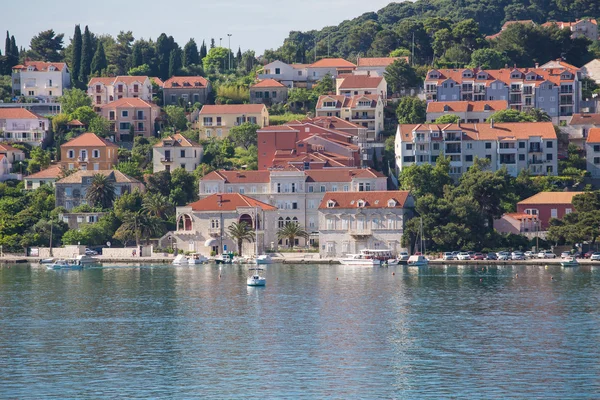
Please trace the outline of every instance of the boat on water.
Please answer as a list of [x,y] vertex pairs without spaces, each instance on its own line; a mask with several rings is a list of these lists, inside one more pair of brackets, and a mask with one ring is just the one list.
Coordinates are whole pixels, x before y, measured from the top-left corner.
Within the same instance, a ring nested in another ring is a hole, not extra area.
[[422,255],[413,255],[409,257],[408,262],[407,261],[408,266],[427,266],[428,264],[428,260]]
[[48,258],[44,259],[41,259],[39,263],[42,264],[52,264],[56,262],[56,259],[54,258]]
[[272,260],[270,256],[265,254],[261,255],[258,255],[256,259],[255,258],[255,263],[258,265],[262,265],[271,264],[272,262]]
[[57,260],[53,263],[49,264],[45,264],[47,269],[53,270],[70,269],[82,269],[83,265],[82,264],[78,264],[72,259],[70,260],[61,259]]
[[180,254],[176,256],[172,262],[173,265],[185,265],[189,264],[188,261],[187,257],[183,254]]
[[214,257],[214,261],[218,264],[232,264],[233,262],[234,257],[233,253],[225,253]]
[[86,255],[79,255],[72,259],[68,261],[73,261],[76,265],[87,266],[100,263],[99,262],[99,260],[93,257]]
[[338,260],[342,265],[357,266],[369,266],[371,267],[375,266],[379,266],[381,262],[379,259],[371,258],[366,257],[364,254],[349,254],[345,257]]
[[580,265],[576,258],[575,257],[572,257],[565,259],[562,261],[561,262],[561,266],[564,267],[576,267]]
[[264,270],[261,268],[250,268],[250,271],[254,271],[251,276],[250,275],[247,279],[247,286],[265,286],[266,284],[266,278],[259,275],[261,274],[258,272]]
[[202,264],[208,262],[208,260],[206,257],[199,253],[194,253],[187,257],[188,264],[193,265],[198,264]]

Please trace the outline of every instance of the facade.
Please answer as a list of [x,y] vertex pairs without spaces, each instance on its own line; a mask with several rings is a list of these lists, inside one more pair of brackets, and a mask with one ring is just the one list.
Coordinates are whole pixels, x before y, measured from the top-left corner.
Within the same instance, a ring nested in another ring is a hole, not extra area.
[[133,127],[133,136],[137,136],[150,137],[156,134],[155,123],[160,114],[160,107],[152,103],[150,103],[139,98],[133,98],[123,97],[123,98],[101,106],[100,109],[100,115],[109,120],[110,124],[110,131],[114,136],[116,141],[121,141],[125,134],[132,142],[134,137],[129,137],[131,133],[131,127]]
[[517,213],[532,215],[537,217],[539,221],[540,230],[544,231],[548,229],[550,219],[555,218],[562,219],[565,215],[574,211],[572,200],[574,196],[585,193],[583,192],[541,192],[533,196],[517,203]]
[[368,72],[372,75],[377,76],[384,76],[385,70],[390,65],[395,61],[399,59],[403,59],[408,65],[409,62],[409,56],[404,57],[377,57],[373,58],[365,57],[359,57],[357,61],[356,73],[364,72]]
[[87,224],[93,224],[98,222],[100,218],[107,214],[106,212],[82,212],[78,213],[62,213],[58,215],[59,219],[68,225],[69,229],[80,229],[82,225]]
[[537,232],[540,230],[537,215],[533,215],[524,213],[520,213],[509,213],[505,214],[500,218],[494,221],[493,225],[495,230],[501,233],[506,234],[512,233],[518,235],[524,235]]
[[70,88],[71,82],[70,73],[66,63],[55,63],[36,61],[27,61],[23,64],[12,67],[12,88],[13,94],[27,97],[40,99],[44,102],[51,102],[63,95],[64,90]]
[[177,229],[160,238],[159,245],[164,248],[172,246],[182,251],[198,252],[205,256],[227,252],[237,252],[237,242],[228,235],[228,228],[231,224],[245,222],[254,229],[257,243],[244,241],[241,254],[245,256],[257,254],[254,248],[258,247],[259,254],[264,253],[266,248],[272,248],[271,244],[276,242],[276,208],[239,193],[222,193],[208,196],[184,207],[177,207],[176,213]]
[[486,122],[489,117],[494,113],[508,108],[508,102],[504,100],[495,100],[491,101],[451,101],[429,102],[427,105],[427,121],[434,123],[436,119],[445,115],[458,115],[461,123],[481,123]]
[[[199,194],[201,198],[217,193],[239,193],[276,207],[277,211],[276,215],[277,227],[282,227],[288,222],[297,222],[315,237],[318,230],[318,208],[326,192],[366,192],[387,190],[387,179],[383,174],[371,169],[357,169],[333,168],[318,170],[302,170],[290,167],[263,171],[213,171],[201,179]],[[299,245],[305,245],[304,239],[300,239]],[[279,244],[286,246],[285,240]]]
[[5,181],[11,179],[18,179],[20,180],[22,176],[21,174],[14,174],[10,171],[12,171],[12,164],[8,161],[8,157],[4,154],[0,154],[0,181]]
[[102,138],[91,132],[87,132],[80,135],[61,145],[61,160],[60,165],[64,168],[70,170],[75,169],[88,170],[107,170],[111,169],[118,164],[118,146],[111,142]]
[[586,163],[586,170],[590,173],[592,178],[600,178],[600,128],[593,128],[589,130],[585,143]]
[[600,59],[595,59],[585,64],[581,69],[582,74],[584,77],[588,77],[593,80],[598,84],[600,84]]
[[583,150],[585,148],[586,140],[591,129],[594,128],[600,128],[600,114],[574,114],[569,120],[566,126],[560,126],[561,131],[568,134],[569,138],[569,143],[573,143]]
[[543,26],[549,27],[547,26],[557,25],[561,29],[569,29],[572,33],[571,37],[573,38],[584,37],[592,41],[595,41],[599,39],[598,32],[597,21],[594,19],[585,18],[587,19],[581,19],[574,22],[566,22],[554,21],[546,22]]
[[54,187],[54,183],[58,180],[61,175],[62,171],[61,167],[58,165],[53,165],[48,168],[44,170],[38,172],[24,177],[25,189],[30,190],[34,190],[38,188],[43,185],[49,185],[50,187]]
[[281,83],[273,79],[265,79],[249,87],[251,104],[264,104],[269,105],[277,103],[286,103],[288,95],[288,87]]
[[26,143],[35,146],[40,146],[46,138],[50,128],[50,123],[48,119],[34,113],[24,108],[0,108],[0,142],[17,142]]
[[148,102],[152,102],[152,85],[150,79],[146,76],[119,76],[115,77],[95,77],[90,79],[88,85],[87,94],[91,97],[93,106],[98,110],[101,106],[123,98],[139,98]]
[[199,144],[186,138],[180,134],[176,134],[163,138],[160,142],[153,146],[153,173],[165,170],[170,171],[177,168],[183,168],[189,172],[193,172],[201,162],[203,151],[203,147]]
[[[21,150],[5,144],[0,144],[0,181],[3,181],[11,179],[15,179],[22,180],[22,172],[17,169],[19,162],[24,161],[25,159],[25,153]],[[13,169],[19,173],[12,173]]]
[[366,141],[371,142],[378,141],[380,134],[384,128],[384,104],[381,96],[375,94],[351,95],[350,96],[342,95],[323,95],[319,97],[316,107],[316,117],[338,117],[345,120],[367,128],[367,132]]
[[356,65],[348,61],[341,58],[323,58],[307,66],[307,77],[310,87],[327,75],[331,75],[334,79],[343,74],[351,74],[356,69]]
[[164,82],[162,86],[163,90],[163,102],[164,106],[171,105],[176,105],[181,106],[198,103],[205,104],[207,101],[207,97],[211,90],[210,83],[204,77],[198,76],[174,76]]
[[309,88],[328,74],[335,78],[342,74],[351,74],[356,69],[356,65],[350,62],[340,58],[325,58],[310,64],[287,64],[278,60],[272,62],[264,66],[257,76],[259,80],[273,79],[285,85],[290,88],[297,87],[305,87]]
[[336,95],[343,95],[349,97],[359,95],[370,95],[372,94],[380,96],[384,102],[387,100],[387,82],[383,76],[357,75],[344,75],[336,78]]
[[72,174],[55,182],[56,207],[63,207],[70,211],[77,206],[88,203],[85,199],[87,189],[91,184],[94,175],[99,174],[106,176],[110,182],[112,182],[115,188],[115,200],[125,193],[129,193],[137,189],[144,191],[144,185],[137,180],[124,174],[117,170],[80,170]]
[[490,162],[490,167],[493,172],[505,166],[509,175],[516,176],[523,169],[528,169],[532,175],[557,175],[558,170],[557,135],[551,122],[493,123],[487,124],[456,124],[438,125],[432,124],[398,125],[395,142],[396,165],[399,171],[411,165],[434,164],[439,156],[450,157],[450,174],[456,179],[472,165],[475,158],[487,158]]
[[355,254],[364,249],[388,249],[395,253],[403,250],[401,244],[405,223],[411,218],[414,205],[414,200],[408,191],[375,191],[371,192],[337,193],[327,192],[319,205],[319,247],[321,257],[340,257],[350,254]]
[[269,125],[269,116],[267,108],[264,104],[233,104],[231,105],[204,105],[200,111],[198,119],[198,125],[200,132],[200,139],[207,139],[214,138],[221,139],[227,137],[231,128],[246,122],[257,124],[262,128]]
[[508,68],[496,70],[482,70],[476,69],[433,69],[428,72],[424,84],[427,101],[479,101],[502,100],[507,101],[509,108],[524,111],[534,108],[543,109],[556,123],[560,120],[565,120],[574,113],[579,113],[582,95],[580,79],[581,71],[565,68]]

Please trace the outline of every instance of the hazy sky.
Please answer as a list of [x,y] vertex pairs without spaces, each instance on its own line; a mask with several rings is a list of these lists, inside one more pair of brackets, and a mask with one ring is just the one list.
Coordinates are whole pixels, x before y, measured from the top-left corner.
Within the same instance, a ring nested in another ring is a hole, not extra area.
[[[279,47],[292,29],[304,31],[338,24],[342,21],[356,17],[365,12],[380,10],[391,1],[384,0],[285,0],[256,2],[248,0],[200,0],[192,1],[170,0],[102,0],[98,1],[80,0],[30,0],[23,3],[19,1],[7,1],[2,6],[4,16],[1,29],[7,29],[15,36],[18,46],[29,47],[31,37],[43,30],[52,29],[56,32],[65,34],[65,46],[70,42],[75,24],[87,25],[94,34],[110,34],[114,36],[121,30],[131,30],[136,38],[156,39],[162,32],[173,36],[181,47],[192,37],[200,44],[204,38],[208,43],[213,36],[219,45],[219,37],[223,38],[223,46],[227,46],[227,34],[231,32],[231,47],[236,50],[241,45],[242,50],[253,49],[260,55],[266,49]],[[2,49],[4,36],[2,31]]]

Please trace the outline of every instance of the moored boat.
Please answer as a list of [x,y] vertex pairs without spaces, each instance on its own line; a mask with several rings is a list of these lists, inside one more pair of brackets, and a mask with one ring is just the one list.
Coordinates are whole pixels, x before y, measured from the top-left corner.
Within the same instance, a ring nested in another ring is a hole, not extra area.
[[259,271],[263,271],[262,270],[261,268],[250,268],[250,271],[255,271],[251,276],[247,278],[247,286],[265,286],[266,284],[266,278],[261,276],[260,277]]
[[272,262],[272,260],[270,256],[265,254],[261,254],[263,255],[258,255],[256,259],[255,258],[255,263],[258,265],[262,265],[271,264]]
[[380,266],[380,260],[372,258],[367,258],[362,254],[349,254],[345,257],[338,260],[342,265],[359,266]]
[[427,266],[428,264],[428,260],[422,255],[414,255],[410,256],[407,262],[408,266]]
[[561,266],[564,267],[574,267],[579,266],[579,263],[575,257],[571,257],[567,259],[565,259],[562,261],[561,262]]

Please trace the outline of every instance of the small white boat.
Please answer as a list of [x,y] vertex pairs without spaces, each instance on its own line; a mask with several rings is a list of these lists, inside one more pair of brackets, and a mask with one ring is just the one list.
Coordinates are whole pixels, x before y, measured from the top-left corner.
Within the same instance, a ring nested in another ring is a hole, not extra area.
[[87,255],[80,255],[78,256],[77,256],[73,259],[68,260],[68,261],[81,266],[85,266],[99,263],[98,259],[95,258]]
[[249,270],[253,271],[257,271],[251,275],[251,276],[247,278],[247,286],[265,286],[266,284],[266,279],[265,277],[261,277],[258,271],[262,271],[262,269],[260,268],[252,268]]
[[268,255],[264,255],[264,254],[262,255],[257,255],[259,256],[255,259],[255,263],[258,265],[272,264],[272,260],[270,256]]
[[51,264],[55,263],[56,259],[54,258],[45,258],[47,259],[42,259],[40,260],[40,264]]
[[45,264],[48,270],[49,269],[53,270],[68,269],[82,269],[83,265],[75,263],[75,262],[71,260],[60,259],[51,264]]
[[422,255],[413,255],[409,257],[408,262],[408,266],[427,266],[428,264],[428,260]]
[[400,262],[400,260],[398,259],[389,259],[385,261],[382,263],[388,266],[394,266],[399,264]]
[[188,265],[189,263],[188,259],[187,258],[184,254],[180,254],[176,256],[172,263],[174,265]]
[[193,265],[198,264],[202,264],[208,262],[208,260],[206,257],[199,253],[195,253],[187,257],[188,263],[188,264]]
[[579,266],[579,263],[575,257],[571,257],[567,259],[565,259],[561,262],[561,266],[564,267],[575,267]]
[[380,260],[371,258],[367,258],[362,254],[349,254],[344,258],[339,259],[339,261],[342,265],[363,266],[380,266]]

